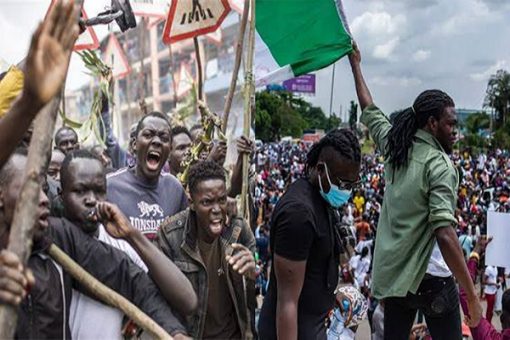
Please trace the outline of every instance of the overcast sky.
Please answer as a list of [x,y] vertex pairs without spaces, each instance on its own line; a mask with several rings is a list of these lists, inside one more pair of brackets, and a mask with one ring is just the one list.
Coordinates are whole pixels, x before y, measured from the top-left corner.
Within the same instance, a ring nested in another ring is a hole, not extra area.
[[[362,52],[362,63],[366,79],[376,103],[388,113],[398,109],[410,106],[415,97],[424,89],[437,88],[444,90],[452,96],[458,108],[469,108],[478,109],[482,106],[488,78],[498,69],[503,68],[510,70],[510,0],[343,0],[352,32]],[[335,73],[336,77],[333,105],[333,111],[338,112],[340,105],[345,109],[350,99],[354,99],[355,95],[351,72],[346,59],[338,62]],[[329,113],[329,90],[321,92],[317,100],[325,110]],[[331,85],[331,72],[326,71],[320,72],[319,76],[329,89]]]
[[[361,49],[365,76],[377,104],[387,112],[409,106],[414,98],[423,90],[430,88],[443,89],[452,96],[459,108],[481,108],[488,78],[499,68],[510,70],[510,0],[344,0],[344,6],[353,34]],[[9,63],[15,63],[23,57],[27,50],[30,36],[37,23],[44,15],[50,0],[0,0],[0,57]],[[338,112],[341,105],[345,111],[350,100],[355,98],[354,88],[348,63],[346,59],[338,62],[335,73],[333,111]],[[318,93],[314,100],[328,113],[331,81],[331,67],[318,74]],[[75,88],[87,81],[78,62],[74,57],[68,81],[69,88]],[[85,0],[85,8],[89,15],[96,15],[109,0]],[[96,30],[100,38],[107,34],[107,29],[103,27]]]

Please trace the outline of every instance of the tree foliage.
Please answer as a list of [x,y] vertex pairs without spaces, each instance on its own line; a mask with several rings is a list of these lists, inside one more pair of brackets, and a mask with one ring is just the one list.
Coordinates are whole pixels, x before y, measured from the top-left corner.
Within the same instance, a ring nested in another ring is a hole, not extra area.
[[495,74],[491,76],[488,82],[484,106],[493,109],[495,113],[493,125],[492,143],[494,147],[504,148],[506,149],[510,148],[510,121],[508,117],[510,113],[510,73],[505,70],[498,70]]
[[351,100],[350,104],[349,115],[349,125],[351,129],[351,130],[355,130],[357,121],[357,118],[358,104]]
[[302,98],[294,96],[293,93],[284,91],[261,91],[256,94],[255,131],[257,138],[266,141],[276,141],[285,136],[291,136],[295,138],[301,137],[305,129],[322,129],[326,131],[336,128],[341,124],[341,119],[333,115],[327,118],[321,108],[313,106]]
[[494,109],[496,113],[495,120],[495,128],[501,128],[506,124],[510,110],[510,72],[503,70],[499,70],[489,78],[484,104],[486,107],[490,107]]

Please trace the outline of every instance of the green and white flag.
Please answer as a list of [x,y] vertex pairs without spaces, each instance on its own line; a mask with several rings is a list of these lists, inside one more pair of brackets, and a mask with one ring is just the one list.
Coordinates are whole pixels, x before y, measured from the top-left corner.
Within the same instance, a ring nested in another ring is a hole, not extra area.
[[278,83],[291,78],[327,67],[352,51],[352,41],[341,0],[256,0],[256,28],[257,32],[255,52],[255,65],[254,70],[257,87],[273,83]]

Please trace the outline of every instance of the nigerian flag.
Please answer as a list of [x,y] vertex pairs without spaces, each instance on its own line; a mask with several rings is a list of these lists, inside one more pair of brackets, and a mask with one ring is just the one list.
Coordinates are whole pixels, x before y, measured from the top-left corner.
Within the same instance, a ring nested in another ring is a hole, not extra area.
[[330,65],[352,51],[351,37],[342,6],[341,0],[256,0],[256,27],[257,33],[255,53],[255,77],[257,86],[266,85],[272,83],[279,83],[287,79],[320,69]]

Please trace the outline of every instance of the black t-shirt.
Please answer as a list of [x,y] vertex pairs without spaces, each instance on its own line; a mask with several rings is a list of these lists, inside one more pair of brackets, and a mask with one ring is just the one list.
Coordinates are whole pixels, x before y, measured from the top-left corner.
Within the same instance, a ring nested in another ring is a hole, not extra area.
[[[305,179],[300,179],[291,185],[278,203],[272,216],[270,240],[271,255],[276,254],[292,261],[307,261],[304,282],[298,305],[298,339],[326,339],[326,334],[325,320],[329,311],[333,308],[335,299],[334,292],[338,282],[339,247],[328,210],[328,205],[317,190]],[[273,261],[268,292],[264,300],[259,322],[259,335],[262,340],[271,339],[276,339],[276,322],[277,286]]]

